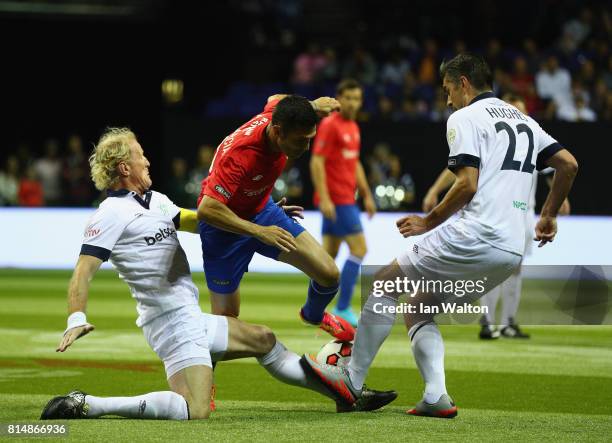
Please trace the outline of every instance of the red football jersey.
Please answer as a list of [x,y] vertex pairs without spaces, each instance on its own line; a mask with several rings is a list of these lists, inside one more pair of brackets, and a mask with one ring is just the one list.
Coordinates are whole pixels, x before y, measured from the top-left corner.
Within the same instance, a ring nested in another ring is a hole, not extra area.
[[[344,119],[340,113],[335,113],[323,119],[319,125],[314,143],[313,154],[325,156],[325,172],[327,185],[330,197],[333,203],[338,205],[355,203],[355,195],[357,182],[356,177],[356,170],[360,152],[360,131],[356,121]],[[314,198],[314,204],[319,205],[319,196],[315,191]]]
[[217,149],[211,165],[209,176],[202,181],[202,188],[198,201],[198,206],[204,195],[211,197],[225,204],[242,219],[250,219],[263,209],[268,201],[275,182],[280,175],[288,159],[284,153],[271,151],[265,141],[265,130],[271,121],[273,111],[279,100],[273,100],[266,105],[262,113],[254,117],[224,139]]

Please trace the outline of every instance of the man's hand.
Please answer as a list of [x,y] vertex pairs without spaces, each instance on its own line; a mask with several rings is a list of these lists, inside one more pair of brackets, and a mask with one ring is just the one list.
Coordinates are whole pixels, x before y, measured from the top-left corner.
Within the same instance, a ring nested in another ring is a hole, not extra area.
[[412,236],[424,234],[430,230],[427,226],[425,219],[423,217],[412,215],[399,219],[396,223],[397,227],[404,238]]
[[540,241],[538,247],[542,247],[547,243],[553,241],[555,236],[557,232],[557,227],[556,218],[554,217],[543,216],[539,220],[536,225],[535,230],[535,241]]
[[304,219],[304,214],[303,216],[304,208],[300,206],[290,206],[284,205],[287,203],[287,199],[284,196],[282,199],[277,202],[276,203],[277,206],[281,207],[286,214],[290,217],[294,218],[295,217],[299,218]]
[[428,191],[422,202],[422,209],[424,213],[427,213],[431,211],[439,202],[438,196],[435,192]]
[[335,98],[329,97],[321,97],[311,102],[315,110],[320,117],[324,117],[330,114],[331,112],[340,110],[340,104]]
[[297,245],[294,237],[289,232],[278,226],[260,226],[255,236],[257,239],[266,244],[277,248],[284,252],[291,252],[297,249]]
[[377,210],[375,202],[372,196],[366,196],[363,200],[365,210],[366,210],[369,219],[372,219],[375,214]]
[[66,331],[56,351],[57,352],[63,352],[77,339],[87,334],[95,329],[94,325],[88,323],[82,326],[75,327]]
[[330,200],[321,200],[320,203],[320,209],[324,217],[333,221],[336,221],[336,212],[334,203]]

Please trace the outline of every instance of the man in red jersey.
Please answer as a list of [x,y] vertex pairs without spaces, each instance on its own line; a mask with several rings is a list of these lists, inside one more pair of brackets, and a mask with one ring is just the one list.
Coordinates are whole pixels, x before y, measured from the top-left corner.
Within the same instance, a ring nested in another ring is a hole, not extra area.
[[362,104],[363,93],[361,85],[355,80],[345,79],[337,86],[337,98],[341,106],[341,111],[323,119],[319,125],[315,141],[310,165],[312,178],[315,188],[314,203],[319,206],[324,218],[322,227],[323,247],[332,257],[336,256],[343,241],[347,243],[350,253],[342,269],[340,281],[340,293],[336,306],[332,312],[350,322],[353,326],[357,325],[358,319],[350,305],[361,262],[367,251],[366,243],[360,220],[360,212],[355,200],[355,191],[358,189],[369,217],[375,214],[376,206],[367,182],[363,167],[359,160],[360,148],[360,130],[355,120]]
[[301,319],[310,324],[317,325],[338,339],[353,340],[354,328],[344,320],[326,312],[325,308],[336,294],[339,284],[339,272],[334,261],[317,242],[292,216],[301,217],[302,207],[283,207],[274,203],[270,196],[274,183],[281,173],[288,158],[294,159],[306,152],[315,135],[318,118],[339,109],[338,101],[329,97],[322,97],[310,103],[305,97],[276,95],[269,98],[263,111],[224,139],[217,149],[209,175],[203,182],[198,207],[205,273],[211,296],[212,313],[238,317],[240,303],[239,284],[255,252],[270,258],[290,264],[301,270],[311,278],[306,301],[300,312]]

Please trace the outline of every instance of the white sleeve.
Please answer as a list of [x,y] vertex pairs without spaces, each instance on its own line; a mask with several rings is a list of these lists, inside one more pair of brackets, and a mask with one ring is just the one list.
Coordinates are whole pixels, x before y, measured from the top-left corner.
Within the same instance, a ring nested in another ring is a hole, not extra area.
[[454,172],[456,168],[464,166],[470,166],[478,169],[480,165],[479,138],[478,133],[472,122],[462,113],[456,112],[449,117],[447,124],[447,140],[449,147],[448,169]]
[[538,171],[541,171],[547,167],[546,161],[556,153],[564,148],[551,136],[536,123],[536,134],[534,134],[535,138],[534,142],[537,155],[536,167]]
[[152,209],[168,217],[173,220],[176,216],[180,214],[180,208],[171,201],[165,194],[153,191],[156,197],[157,202],[156,207]]
[[80,255],[88,255],[96,257],[104,261],[108,260],[114,247],[126,226],[125,220],[109,210],[98,209],[91,218],[85,230]]

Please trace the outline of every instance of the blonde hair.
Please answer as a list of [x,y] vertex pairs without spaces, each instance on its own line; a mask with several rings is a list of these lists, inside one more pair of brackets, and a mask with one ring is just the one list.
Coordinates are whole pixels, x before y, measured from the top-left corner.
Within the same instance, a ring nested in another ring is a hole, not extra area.
[[131,153],[130,142],[137,140],[135,135],[129,128],[116,128],[112,127],[106,129],[102,135],[89,158],[89,162],[91,170],[91,176],[96,188],[101,191],[107,189],[116,182],[119,177],[117,173],[117,165],[122,161],[127,162],[131,157]]

